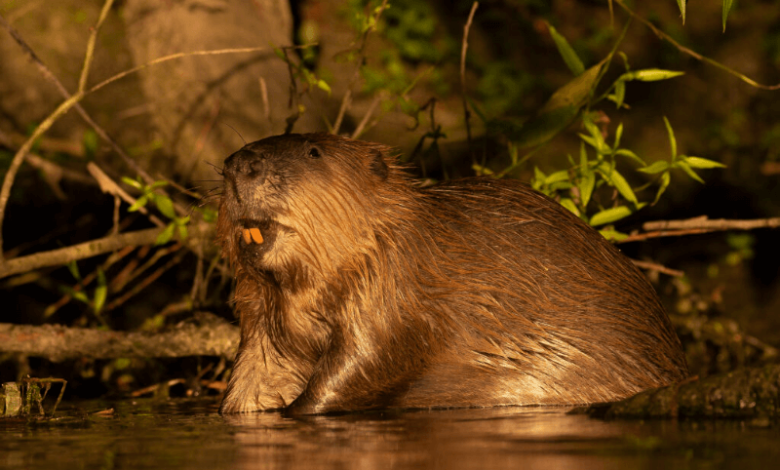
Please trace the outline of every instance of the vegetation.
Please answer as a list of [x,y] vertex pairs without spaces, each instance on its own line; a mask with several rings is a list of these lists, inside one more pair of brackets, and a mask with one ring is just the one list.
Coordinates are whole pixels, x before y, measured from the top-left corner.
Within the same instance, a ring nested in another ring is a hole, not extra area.
[[[648,212],[709,179],[724,180],[737,162],[722,157],[743,148],[747,113],[735,111],[722,119],[699,123],[711,138],[688,155],[691,145],[678,145],[680,126],[672,110],[649,106],[645,94],[660,93],[705,66],[709,73],[735,80],[730,85],[771,92],[779,87],[765,85],[686,45],[686,21],[692,19],[685,0],[667,1],[680,15],[679,23],[666,21],[654,13],[638,13],[628,0],[602,0],[597,7],[577,5],[578,12],[598,10],[585,26],[575,28],[558,6],[535,0],[509,0],[491,3],[348,0],[341,4],[340,18],[354,30],[354,42],[340,46],[336,57],[324,57],[315,20],[302,21],[295,35],[300,43],[272,45],[272,50],[285,65],[289,75],[264,79],[290,82],[288,106],[283,117],[285,132],[317,130],[301,127],[302,119],[316,112],[324,130],[359,137],[398,134],[386,123],[403,115],[408,128],[395,143],[411,149],[404,158],[429,182],[464,175],[523,179],[617,243],[644,241],[665,236],[780,225],[774,219],[751,225],[704,220],[681,228],[632,230],[638,211]],[[70,93],[53,77],[64,101],[44,121],[30,124],[22,142],[2,138],[0,152],[5,178],[0,199],[0,225],[13,195],[11,189],[24,158],[41,172],[51,175],[51,164],[82,165],[115,201],[111,233],[86,247],[75,245],[31,256],[6,256],[0,263],[7,289],[29,281],[61,297],[42,310],[41,320],[106,329],[157,332],[201,309],[225,314],[230,272],[208,239],[216,214],[214,194],[185,190],[163,175],[150,176],[133,158],[139,153],[122,149],[87,113],[85,99],[95,92],[141,70],[191,55],[220,55],[264,51],[267,47],[177,53],[139,66],[89,86],[90,69],[101,27],[111,12],[113,1],[107,0],[90,35],[76,92]],[[753,235],[731,233],[700,275],[704,283],[662,265],[661,260],[637,261],[655,277],[662,273],[674,275],[661,284],[696,371],[704,374],[776,359],[776,348],[750,335],[738,322],[722,318],[718,289],[707,284],[729,270],[747,271],[758,245]],[[85,360],[77,367],[83,379],[99,378],[109,389],[128,389],[167,377],[161,366],[144,358],[106,357],[100,362]],[[51,151],[45,135],[70,109],[81,114],[89,125],[76,152]],[[168,308],[150,314],[141,293],[160,278],[171,279],[177,290]],[[754,167],[778,163],[779,127],[766,124],[755,144],[765,161],[752,162]],[[224,359],[198,360],[191,375],[218,383],[230,372]],[[120,220],[140,213],[156,229],[130,244],[119,237],[127,227]],[[111,173],[126,175],[116,183],[94,164],[107,147],[122,159]],[[648,127],[664,135],[664,155],[644,152],[639,143]],[[642,54],[635,36],[649,33],[663,43],[656,54]],[[777,62],[779,43],[776,35],[762,46],[771,64]],[[721,19],[723,32],[736,7],[728,0],[722,0]],[[52,76],[19,34],[14,38],[42,70]],[[45,266],[64,266],[69,269],[44,274],[27,281],[25,277]],[[143,312],[131,321],[121,309],[135,302]],[[17,369],[18,375],[30,367],[26,355]],[[138,142],[138,149],[154,149],[158,144]],[[155,367],[154,379],[138,378]],[[17,357],[0,353],[0,362]],[[73,159],[77,151],[85,160]]]

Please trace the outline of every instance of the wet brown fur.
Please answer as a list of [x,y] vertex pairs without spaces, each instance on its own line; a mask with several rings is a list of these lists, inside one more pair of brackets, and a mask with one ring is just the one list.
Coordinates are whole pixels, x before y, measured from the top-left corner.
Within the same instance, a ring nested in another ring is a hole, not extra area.
[[[236,272],[236,307],[241,323],[241,345],[220,412],[233,413],[285,408],[292,413],[308,414],[387,407],[412,408],[591,403],[614,400],[685,378],[687,370],[680,344],[651,285],[617,249],[558,204],[515,181],[476,179],[455,181],[427,189],[418,189],[386,146],[323,134],[278,136],[250,144],[225,161],[225,187],[218,220],[218,239]],[[243,228],[260,225],[266,240],[262,246],[242,241]]]

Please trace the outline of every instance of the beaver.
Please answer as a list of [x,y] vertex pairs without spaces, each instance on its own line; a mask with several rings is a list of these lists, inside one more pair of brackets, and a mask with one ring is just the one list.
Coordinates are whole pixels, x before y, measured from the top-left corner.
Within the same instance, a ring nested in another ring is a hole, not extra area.
[[288,134],[249,143],[226,159],[223,168],[224,186],[217,225],[218,241],[236,273],[235,307],[240,319],[241,340],[232,374],[221,405],[221,414],[283,409],[291,415],[344,412],[382,408],[436,408],[517,405],[568,405],[612,401],[686,378],[687,368],[681,345],[652,286],[626,257],[594,230],[557,203],[517,181],[482,178],[455,180],[424,189],[417,185],[390,147],[327,134]]

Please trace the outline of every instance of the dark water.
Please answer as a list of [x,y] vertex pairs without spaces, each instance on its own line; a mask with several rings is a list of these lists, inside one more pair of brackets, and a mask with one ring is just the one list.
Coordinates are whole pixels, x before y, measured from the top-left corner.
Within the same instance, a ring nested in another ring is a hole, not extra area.
[[[233,417],[218,416],[215,401],[127,402],[109,404],[92,402],[63,408],[58,420],[47,422],[0,420],[0,469],[143,469],[147,468],[186,469],[393,469],[397,468],[466,469],[595,469],[780,468],[780,429],[768,422],[748,423],[741,422],[603,421],[567,414],[565,408],[512,408],[385,413],[291,419],[272,413]],[[116,408],[112,416],[103,417],[93,414],[109,406]]]

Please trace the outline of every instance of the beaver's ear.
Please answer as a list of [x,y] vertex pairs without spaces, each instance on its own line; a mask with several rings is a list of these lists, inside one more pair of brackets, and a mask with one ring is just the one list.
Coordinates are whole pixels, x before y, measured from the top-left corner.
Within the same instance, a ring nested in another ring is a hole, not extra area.
[[381,151],[375,150],[370,158],[369,167],[372,173],[377,176],[382,180],[387,179],[389,170],[383,155]]

